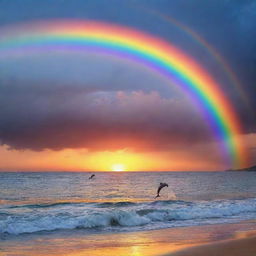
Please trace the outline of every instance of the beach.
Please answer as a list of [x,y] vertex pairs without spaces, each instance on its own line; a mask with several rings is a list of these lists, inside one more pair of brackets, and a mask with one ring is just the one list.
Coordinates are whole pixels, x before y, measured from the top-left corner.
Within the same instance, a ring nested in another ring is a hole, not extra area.
[[256,255],[256,231],[252,232],[242,232],[242,233],[240,237],[236,237],[223,241],[196,246],[180,250],[174,253],[167,254],[165,255],[174,256],[214,256],[218,255],[229,256],[229,255],[236,256],[252,256]]
[[171,256],[202,256],[206,255],[211,256],[221,255],[226,256],[230,255],[235,256],[252,256],[256,255],[256,236],[251,238],[238,239],[234,239],[234,240],[210,244],[203,246],[199,246],[180,251],[180,252],[169,254]]
[[256,247],[255,240],[256,238],[251,236],[256,234],[256,221],[247,221],[243,222],[230,224],[212,225],[189,227],[185,227],[148,231],[107,234],[98,233],[90,234],[84,232],[84,230],[77,230],[77,232],[64,231],[57,234],[43,233],[35,235],[27,234],[20,237],[13,237],[10,239],[2,239],[0,256],[55,256],[59,255],[72,256],[84,256],[88,255],[93,256],[128,256],[149,256],[172,255],[182,256],[207,255],[211,256],[216,255],[254,256]]

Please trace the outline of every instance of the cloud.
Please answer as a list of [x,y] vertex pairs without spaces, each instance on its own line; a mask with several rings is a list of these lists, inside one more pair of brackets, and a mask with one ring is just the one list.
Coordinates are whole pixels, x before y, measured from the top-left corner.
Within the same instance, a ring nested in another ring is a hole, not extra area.
[[[192,143],[208,142],[212,137],[200,115],[174,87],[169,91],[167,82],[136,65],[130,65],[121,61],[78,53],[71,56],[41,55],[36,58],[16,59],[6,59],[0,63],[0,140],[12,148],[40,150],[47,148],[56,150],[69,147],[78,148],[87,148],[91,150],[116,149],[129,147],[135,150],[146,150],[188,146]],[[62,18],[94,19],[126,25],[139,29],[173,42],[199,61],[205,59],[208,65],[207,55],[203,55],[204,51],[195,51],[191,48],[181,46],[192,45],[182,31],[176,33],[168,23],[156,16],[136,8],[137,4],[158,10],[162,14],[173,17],[196,32],[218,51],[230,65],[241,82],[242,90],[246,91],[253,113],[256,107],[255,96],[256,66],[255,5],[255,1],[225,0],[208,1],[200,0],[191,1],[183,0],[173,0],[153,1],[143,0],[120,4],[118,0],[98,1],[54,1],[47,0],[36,3],[32,0],[26,0],[17,8],[18,1],[3,0],[0,4],[0,26],[27,21]],[[247,133],[256,131],[254,115],[248,114],[231,84],[221,83],[223,92],[231,99]],[[205,65],[218,81],[218,72],[214,71],[216,66]]]
[[[87,148],[91,150],[113,150],[125,148],[131,148],[135,150],[146,150],[178,147],[185,144],[196,142],[211,138],[208,129],[197,110],[190,105],[186,100],[164,98],[154,91],[147,93],[139,91],[126,92],[122,91],[74,92],[67,91],[61,94],[43,93],[32,91],[22,94],[18,92],[2,97],[1,102],[2,107],[0,111],[1,118],[0,131],[1,142],[17,149],[23,149],[42,150],[47,148],[57,150],[65,148]],[[12,106],[9,102],[16,102]]]

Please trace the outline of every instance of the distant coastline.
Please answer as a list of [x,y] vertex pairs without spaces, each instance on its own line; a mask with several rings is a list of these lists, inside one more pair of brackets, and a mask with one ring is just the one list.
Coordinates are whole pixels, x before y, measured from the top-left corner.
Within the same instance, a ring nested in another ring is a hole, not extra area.
[[237,169],[230,169],[226,171],[247,171],[252,172],[250,171],[255,172],[256,172],[256,164],[255,166],[247,167],[249,168]]

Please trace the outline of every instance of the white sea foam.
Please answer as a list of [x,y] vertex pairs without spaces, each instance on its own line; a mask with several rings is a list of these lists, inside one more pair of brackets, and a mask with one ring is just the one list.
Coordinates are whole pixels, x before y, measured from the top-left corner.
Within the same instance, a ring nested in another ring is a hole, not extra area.
[[50,231],[66,229],[91,229],[98,228],[110,230],[116,230],[124,228],[132,230],[141,229],[162,228],[166,227],[195,225],[207,223],[219,223],[243,220],[256,217],[256,198],[248,198],[250,199],[230,200],[196,201],[192,202],[178,201],[162,201],[142,203],[96,203],[92,204],[80,203],[63,203],[27,205],[12,206],[8,205],[0,207],[0,235],[4,233],[13,234],[31,233],[43,231]]

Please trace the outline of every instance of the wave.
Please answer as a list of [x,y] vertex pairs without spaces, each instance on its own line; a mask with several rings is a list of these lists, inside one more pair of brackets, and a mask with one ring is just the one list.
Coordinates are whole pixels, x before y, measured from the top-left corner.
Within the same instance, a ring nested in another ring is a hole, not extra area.
[[49,203],[35,204],[31,204],[17,205],[11,206],[8,208],[47,208],[66,205],[72,205],[79,204],[81,203],[73,202],[58,202],[56,203]]
[[76,206],[91,205],[95,205],[98,207],[104,208],[113,207],[118,207],[131,206],[136,205],[136,203],[127,201],[124,201],[120,202],[110,202],[96,203],[90,202],[92,203],[84,202],[60,202],[50,203],[32,204],[16,205],[12,205],[8,207],[10,208],[48,208],[64,206]]
[[131,206],[135,206],[138,204],[134,202],[125,201],[123,202],[109,202],[99,203],[98,206],[99,207],[105,208],[106,206],[106,208],[111,207],[120,207]]
[[155,228],[161,228],[179,226],[198,225],[202,224],[221,223],[230,221],[248,219],[256,217],[256,197],[251,199],[204,201],[191,202],[170,200],[171,201],[137,202],[114,202],[92,203],[66,202],[47,204],[34,204],[8,207],[4,206],[0,208],[0,234],[8,233],[16,235],[26,233],[32,233],[46,231],[52,231],[66,229],[94,229],[94,228],[113,231],[120,230],[123,228],[130,230],[145,230]]

